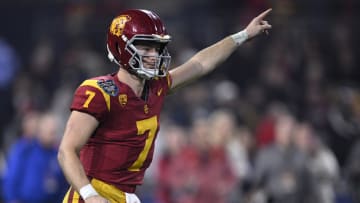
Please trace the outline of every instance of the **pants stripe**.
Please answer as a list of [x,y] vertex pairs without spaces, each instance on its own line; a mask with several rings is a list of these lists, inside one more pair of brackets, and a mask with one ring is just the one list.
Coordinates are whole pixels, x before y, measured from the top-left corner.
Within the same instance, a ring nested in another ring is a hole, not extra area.
[[70,187],[68,191],[67,191],[63,200],[62,203],[68,203],[69,195],[71,189]]
[[64,198],[63,203],[84,203],[84,201],[75,190],[71,187],[70,188],[66,194]]

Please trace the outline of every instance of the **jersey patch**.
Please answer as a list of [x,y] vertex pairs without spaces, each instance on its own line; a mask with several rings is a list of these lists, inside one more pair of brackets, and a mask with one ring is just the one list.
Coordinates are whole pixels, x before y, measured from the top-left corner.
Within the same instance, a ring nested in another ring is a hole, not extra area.
[[119,89],[115,84],[113,80],[107,80],[101,79],[97,81],[97,83],[102,90],[106,93],[111,96],[117,96],[119,92]]

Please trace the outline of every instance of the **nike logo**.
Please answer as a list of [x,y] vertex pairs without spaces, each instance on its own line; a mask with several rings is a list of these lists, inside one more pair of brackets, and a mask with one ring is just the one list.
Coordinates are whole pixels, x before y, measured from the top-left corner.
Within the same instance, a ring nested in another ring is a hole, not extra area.
[[161,87],[157,92],[157,96],[160,96],[162,92],[163,89]]

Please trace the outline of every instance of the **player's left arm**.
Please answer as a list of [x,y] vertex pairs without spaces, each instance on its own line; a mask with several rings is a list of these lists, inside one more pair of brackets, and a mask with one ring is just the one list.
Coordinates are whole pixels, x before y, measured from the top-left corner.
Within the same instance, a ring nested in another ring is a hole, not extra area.
[[271,29],[271,25],[266,21],[264,19],[272,9],[268,9],[253,19],[247,26],[243,31],[227,37],[212,45],[200,51],[196,54],[188,61],[182,65],[171,70],[170,73],[172,81],[171,89],[177,88],[210,72],[215,69],[218,65],[227,59],[236,49],[240,45],[244,42],[258,35],[263,32],[267,32],[268,29]]

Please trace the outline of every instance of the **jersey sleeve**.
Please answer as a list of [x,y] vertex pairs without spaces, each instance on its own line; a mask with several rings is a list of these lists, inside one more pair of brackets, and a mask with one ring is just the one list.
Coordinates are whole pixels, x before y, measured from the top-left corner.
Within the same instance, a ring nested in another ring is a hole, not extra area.
[[108,112],[110,99],[107,94],[104,94],[100,87],[97,85],[96,80],[86,80],[78,87],[74,94],[73,102],[72,103],[70,109],[71,111],[75,110],[89,114],[93,116],[99,121],[101,121],[104,117],[104,115]]

